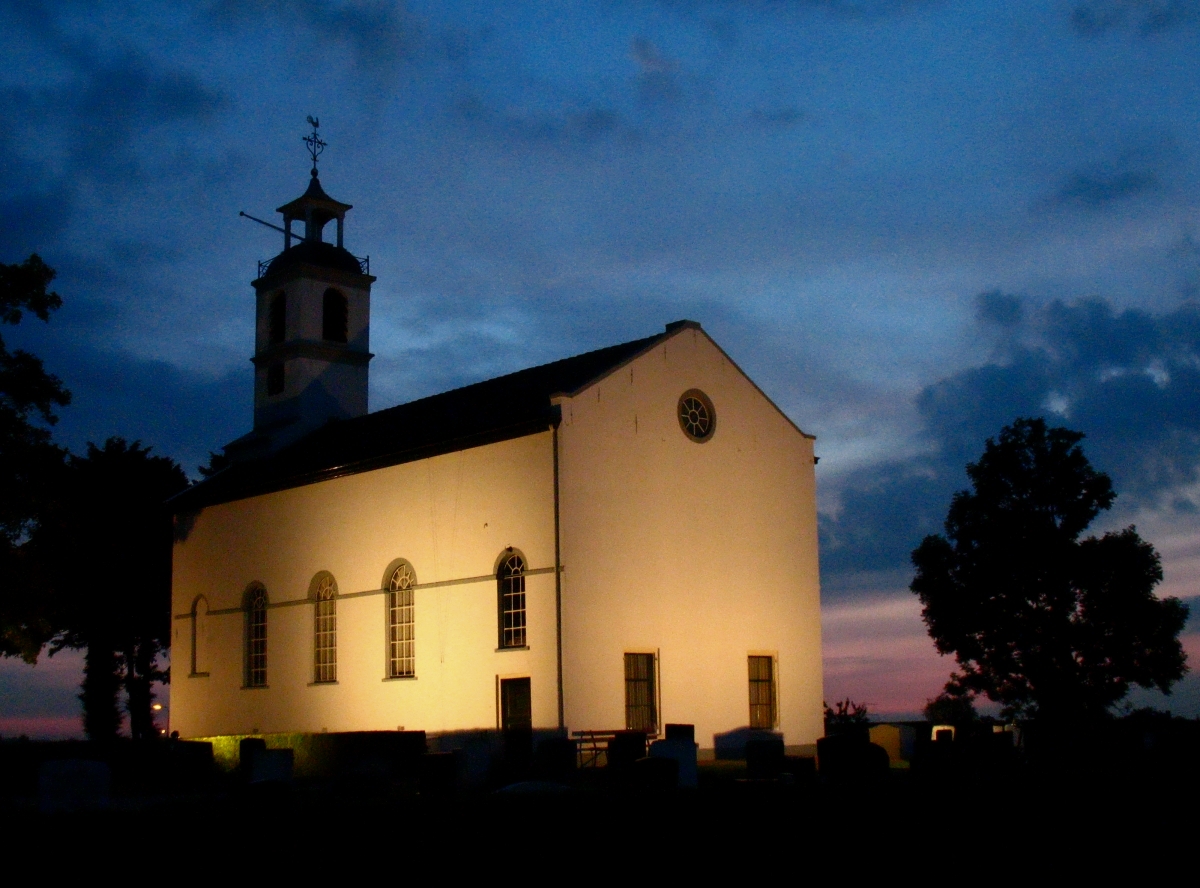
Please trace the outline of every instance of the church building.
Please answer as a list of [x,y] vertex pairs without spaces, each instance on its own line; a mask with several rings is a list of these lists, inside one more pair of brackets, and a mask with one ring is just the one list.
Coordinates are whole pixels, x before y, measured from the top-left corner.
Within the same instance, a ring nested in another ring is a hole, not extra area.
[[665,723],[694,723],[700,747],[711,747],[714,735],[745,727],[774,729],[792,746],[811,744],[822,734],[822,669],[813,438],[800,431],[695,321],[677,321],[652,335],[371,413],[367,399],[372,275],[342,244],[348,206],[325,194],[314,166],[307,192],[282,207],[284,250],[258,270],[253,431],[224,448],[230,465],[176,498],[170,728],[185,738],[228,734],[406,729],[437,733],[484,729],[642,730],[661,735]]

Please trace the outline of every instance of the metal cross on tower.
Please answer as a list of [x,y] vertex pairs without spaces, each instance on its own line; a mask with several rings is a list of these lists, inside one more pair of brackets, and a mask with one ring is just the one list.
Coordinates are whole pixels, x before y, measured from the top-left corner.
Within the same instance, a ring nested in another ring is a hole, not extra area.
[[312,160],[312,167],[311,174],[314,178],[318,176],[317,169],[317,161],[319,156],[326,146],[326,142],[321,139],[318,134],[319,123],[319,119],[309,115],[306,120],[313,127],[311,135],[304,137],[303,140],[306,144]]

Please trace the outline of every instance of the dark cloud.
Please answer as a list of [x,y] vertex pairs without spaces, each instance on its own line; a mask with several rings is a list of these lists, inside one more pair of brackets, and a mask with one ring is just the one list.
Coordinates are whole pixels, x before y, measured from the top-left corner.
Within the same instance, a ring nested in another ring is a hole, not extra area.
[[1189,303],[1162,315],[1139,310],[1117,311],[1106,301],[1055,302],[1031,311],[1015,297],[990,292],[977,297],[978,318],[993,328],[1000,327],[1009,338],[1004,360],[963,370],[924,388],[915,400],[928,454],[864,470],[843,483],[839,512],[821,519],[823,568],[832,572],[899,569],[925,533],[938,532],[953,492],[965,486],[965,464],[979,457],[985,440],[1020,416],[1036,416],[1085,433],[1084,450],[1097,467],[1112,474],[1122,508],[1163,505],[1182,512],[1195,505],[1175,491],[1200,479],[1200,304]]
[[140,359],[126,353],[101,351],[86,347],[78,352],[49,361],[73,393],[72,404],[63,410],[54,437],[75,452],[82,452],[88,441],[97,441],[112,435],[139,440],[159,453],[177,459],[189,475],[195,476],[198,465],[207,461],[207,454],[245,433],[251,427],[252,373],[243,369],[213,378],[190,372],[165,362]]
[[843,16],[859,17],[889,15],[910,11],[919,8],[939,4],[942,0],[791,0],[799,5],[818,7]]
[[417,19],[408,12],[404,4],[385,0],[351,0],[341,3],[329,3],[322,0],[219,0],[212,9],[212,19],[223,26],[256,27],[268,19],[298,26],[307,30],[312,38],[322,44],[343,43],[349,45],[359,68],[378,72],[391,68],[413,54],[418,44],[421,30]]
[[[1,229],[0,248],[6,255],[46,249],[70,223],[79,191],[92,185],[121,185],[143,181],[149,169],[165,162],[158,151],[168,143],[163,131],[175,125],[207,120],[230,104],[226,96],[186,70],[166,66],[128,48],[107,54],[90,41],[68,35],[57,27],[49,9],[43,16],[27,16],[17,20],[27,42],[40,47],[44,63],[59,70],[60,76],[37,88],[12,86],[0,91],[0,119],[6,122],[0,134],[0,162],[5,174],[0,181],[0,207],[8,224]],[[188,158],[175,156],[166,163],[186,165]]]
[[69,2],[52,3],[47,0],[0,0],[0,13],[13,26],[34,34],[49,35],[54,33],[57,15],[64,6],[70,6]]
[[662,54],[658,48],[649,40],[643,37],[637,37],[631,43],[631,55],[639,69],[636,82],[639,94],[643,101],[651,103],[673,103],[680,99],[683,92],[677,78],[678,63]]
[[1116,30],[1131,29],[1144,35],[1155,34],[1200,21],[1200,0],[1090,0],[1075,5],[1071,12],[1071,25],[1078,34],[1089,37],[1103,34]]
[[477,43],[485,40],[491,36],[491,28],[475,30],[457,26],[446,26],[439,30],[436,38],[432,43],[433,51],[445,61],[460,65],[470,59]]
[[[896,463],[874,468],[845,487],[841,494],[841,507],[836,517],[818,515],[822,573],[831,577],[854,573],[893,570],[906,564],[908,555],[925,535],[940,532],[943,515],[938,514],[938,503],[944,510],[955,487],[955,482],[936,473],[936,468],[915,461]],[[842,584],[836,581],[828,588],[839,588]]]
[[1023,317],[1023,306],[1020,298],[997,290],[979,294],[976,298],[976,317],[983,325],[992,325],[1002,328],[1012,328],[1019,324]]
[[1053,205],[1073,205],[1094,208],[1158,189],[1162,186],[1164,174],[1177,153],[1171,140],[1162,140],[1158,144],[1124,151],[1112,160],[1094,164],[1068,175],[1049,201]]
[[1101,173],[1097,174],[1077,173],[1070,177],[1056,194],[1056,199],[1062,203],[1077,203],[1090,206],[1098,206],[1119,199],[1157,188],[1159,184],[1158,174],[1151,170],[1121,170],[1109,174]]
[[1184,232],[1180,239],[1169,251],[1167,261],[1178,281],[1178,288],[1180,295],[1193,299],[1200,298],[1200,246],[1189,232]]
[[866,18],[892,15],[930,6],[942,5],[945,0],[660,0],[664,5],[675,8],[688,8],[696,6],[733,7],[768,10],[777,10],[793,8],[813,8],[844,18]]
[[206,460],[208,454],[249,430],[252,418],[252,374],[249,365],[217,376],[190,371],[164,361],[142,359],[113,347],[107,348],[94,334],[95,328],[121,325],[111,306],[80,296],[68,295],[63,308],[46,323],[23,323],[10,334],[15,346],[35,352],[72,393],[72,402],[59,412],[60,420],[54,429],[55,441],[76,453],[83,453],[89,441],[99,443],[111,435],[141,441],[157,453],[177,459],[189,474],[195,475],[197,466]]
[[32,192],[0,193],[0,217],[13,223],[0,226],[0,261],[19,261],[31,253],[43,250],[61,234],[70,219],[67,211],[73,202],[71,192],[66,191],[62,183],[56,183],[48,189]]
[[225,97],[189,72],[164,69],[142,57],[130,54],[114,60],[83,59],[78,72],[83,80],[65,96],[64,111],[70,114],[70,164],[73,175],[81,172],[100,180],[133,180],[140,176],[145,162],[139,157],[138,143],[159,127],[181,121],[201,121],[212,116],[227,104]]
[[599,106],[563,107],[556,109],[500,108],[488,103],[484,97],[476,93],[469,93],[458,100],[457,110],[460,116],[468,122],[481,126],[498,136],[529,141],[569,142],[590,143],[606,137],[620,130],[629,131],[620,115],[610,108]]
[[[113,434],[154,447],[156,452],[176,459],[190,476],[197,477],[197,466],[208,462],[208,455],[243,434],[251,427],[251,375],[243,371],[212,380],[184,372],[165,362],[142,361],[114,356],[106,363],[99,362],[87,384],[75,387],[77,417],[64,415],[57,438],[74,437],[72,449],[80,449],[84,438],[91,439],[97,430],[111,428]],[[116,395],[109,385],[120,386]]]
[[751,112],[752,120],[768,126],[791,126],[803,122],[805,115],[801,109],[793,106],[785,106],[767,109],[756,109]]
[[729,17],[713,18],[706,22],[706,30],[716,42],[726,49],[732,49],[738,42],[740,38],[741,28],[736,19]]

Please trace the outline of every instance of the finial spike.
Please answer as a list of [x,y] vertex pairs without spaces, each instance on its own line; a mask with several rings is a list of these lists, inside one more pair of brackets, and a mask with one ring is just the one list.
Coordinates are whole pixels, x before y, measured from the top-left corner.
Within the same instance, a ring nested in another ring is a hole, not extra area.
[[325,148],[327,143],[318,136],[319,119],[309,115],[306,117],[308,123],[312,126],[312,133],[308,136],[304,137],[303,140],[306,144],[312,161],[312,167],[311,174],[314,179],[318,176],[317,161],[319,156]]

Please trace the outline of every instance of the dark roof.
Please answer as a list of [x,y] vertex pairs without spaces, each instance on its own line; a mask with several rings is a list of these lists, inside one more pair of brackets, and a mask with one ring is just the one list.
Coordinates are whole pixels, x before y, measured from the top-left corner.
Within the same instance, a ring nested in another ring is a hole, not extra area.
[[610,347],[503,376],[352,419],[331,422],[270,456],[235,464],[175,497],[171,505],[179,512],[447,453],[545,430],[558,421],[558,410],[550,402],[551,395],[576,392],[669,336],[685,323],[674,323],[662,334]]
[[263,276],[273,275],[303,264],[343,271],[358,275],[363,273],[358,260],[347,250],[333,244],[316,241],[305,240],[283,251],[272,260]]
[[278,208],[277,211],[286,215],[302,216],[307,207],[318,207],[324,210],[335,214],[353,209],[352,205],[343,203],[332,198],[325,193],[314,171],[305,193],[300,197]]

